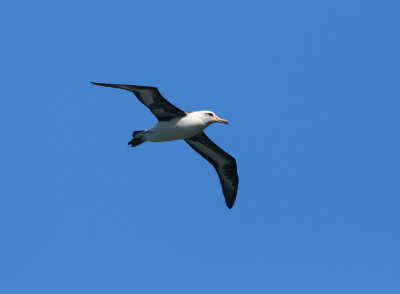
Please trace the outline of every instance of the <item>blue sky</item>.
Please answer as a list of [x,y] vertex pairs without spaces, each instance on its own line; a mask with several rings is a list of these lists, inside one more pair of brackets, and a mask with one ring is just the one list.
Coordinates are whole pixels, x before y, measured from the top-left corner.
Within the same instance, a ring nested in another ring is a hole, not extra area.
[[[400,289],[400,183],[399,139],[400,83],[399,1],[41,1],[7,1],[1,4],[0,105],[0,278],[0,293],[398,293]],[[229,125],[213,125],[206,130],[208,137],[237,159],[240,182],[237,200],[232,210],[226,208],[218,178],[212,166],[183,142],[147,143],[131,149],[127,144],[133,131],[147,129],[158,121],[130,92],[94,86],[89,82],[121,83],[154,86],[172,103],[185,111],[210,110],[230,121]]]

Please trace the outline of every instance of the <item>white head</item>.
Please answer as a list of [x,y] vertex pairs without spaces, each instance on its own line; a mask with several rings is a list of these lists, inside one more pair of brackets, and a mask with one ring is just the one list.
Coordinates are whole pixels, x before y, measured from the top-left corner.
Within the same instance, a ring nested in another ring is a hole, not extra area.
[[192,113],[195,114],[205,123],[209,125],[216,122],[221,123],[228,124],[228,121],[220,118],[214,113],[210,111],[199,111]]

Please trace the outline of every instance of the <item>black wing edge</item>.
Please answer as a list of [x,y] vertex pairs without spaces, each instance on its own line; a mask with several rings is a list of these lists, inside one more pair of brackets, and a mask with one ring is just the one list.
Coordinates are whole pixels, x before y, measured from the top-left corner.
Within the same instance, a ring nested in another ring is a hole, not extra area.
[[[167,121],[174,117],[181,116],[185,116],[186,113],[171,103],[162,96],[157,87],[145,86],[134,85],[120,84],[115,84],[101,83],[91,82],[92,84],[102,86],[115,88],[122,89],[129,91],[135,94],[135,95],[144,105],[150,109],[150,110],[156,117],[160,121]],[[156,96],[153,96],[154,102],[150,104],[146,102],[141,95],[140,90],[148,90],[152,92]],[[161,114],[155,111],[161,109],[165,113]]]
[[[115,88],[124,89],[126,90],[126,87],[135,87],[143,89],[141,90],[150,89],[159,91],[157,87],[147,86],[134,85],[122,84],[115,84],[103,83],[91,82],[92,84],[102,86]],[[127,90],[130,91],[132,90]]]
[[[239,181],[237,170],[237,166],[235,158],[230,155],[223,150],[206,136],[204,132],[199,133],[199,134],[184,140],[191,146],[191,147],[210,163],[212,164],[217,172],[220,179],[221,184],[227,207],[230,209],[232,208],[234,204],[236,199]],[[190,141],[201,143],[205,148],[203,149],[211,149],[216,152],[218,156],[222,157],[228,163],[220,167],[217,161],[208,155],[203,151],[194,146]],[[233,188],[228,185],[225,181],[229,181]]]

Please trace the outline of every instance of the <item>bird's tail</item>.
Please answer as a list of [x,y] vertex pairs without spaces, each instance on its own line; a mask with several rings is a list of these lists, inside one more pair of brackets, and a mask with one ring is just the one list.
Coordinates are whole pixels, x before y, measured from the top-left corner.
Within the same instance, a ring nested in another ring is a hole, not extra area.
[[145,131],[134,131],[132,137],[132,138],[128,143],[128,145],[131,145],[131,147],[134,147],[139,145],[145,142],[143,139],[143,136],[146,134],[147,130]]

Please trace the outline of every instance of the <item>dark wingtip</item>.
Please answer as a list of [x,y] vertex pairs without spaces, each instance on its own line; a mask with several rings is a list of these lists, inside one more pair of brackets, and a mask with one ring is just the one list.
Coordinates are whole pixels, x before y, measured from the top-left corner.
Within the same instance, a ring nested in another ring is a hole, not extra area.
[[92,84],[102,86],[111,87],[115,87],[119,85],[111,84],[103,83],[91,82]]
[[117,84],[100,83],[95,82],[91,82],[92,84],[102,86],[116,88],[121,88],[121,85]]
[[237,190],[235,190],[233,195],[229,194],[226,194],[224,193],[226,205],[229,209],[233,209],[231,208],[233,207],[236,200],[236,198]]

